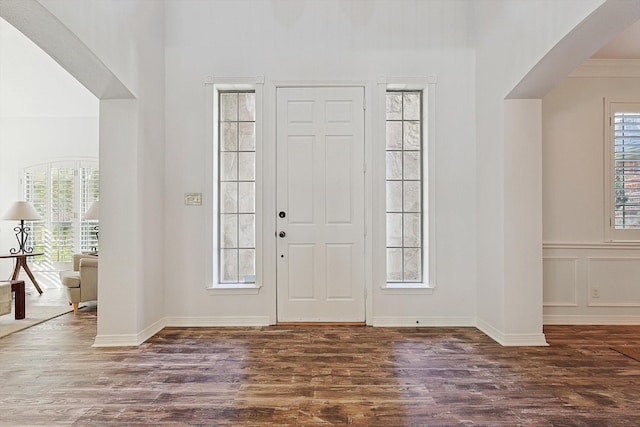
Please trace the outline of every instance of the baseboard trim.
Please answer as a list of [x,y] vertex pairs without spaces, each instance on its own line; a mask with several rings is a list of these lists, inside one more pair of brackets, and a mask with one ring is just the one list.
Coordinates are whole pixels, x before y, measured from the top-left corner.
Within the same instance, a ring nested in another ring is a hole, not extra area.
[[407,316],[374,316],[370,324],[375,327],[475,327],[474,317],[448,317],[431,316],[427,317]]
[[211,316],[209,317],[169,317],[165,318],[165,327],[222,327],[245,326],[267,326],[271,324],[270,316]]
[[153,323],[143,330],[136,334],[106,335],[97,335],[94,340],[92,347],[133,347],[138,346],[146,341],[165,327],[165,319],[163,318]]
[[481,319],[476,319],[476,327],[485,334],[502,346],[548,346],[544,333],[518,334],[506,334],[492,326],[492,325]]
[[558,315],[544,315],[543,319],[544,325],[640,325],[640,315]]

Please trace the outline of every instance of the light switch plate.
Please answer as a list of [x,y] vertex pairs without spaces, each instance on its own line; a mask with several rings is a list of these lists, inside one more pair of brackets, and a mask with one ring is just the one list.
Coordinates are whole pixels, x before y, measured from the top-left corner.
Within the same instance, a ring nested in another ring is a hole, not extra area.
[[192,193],[185,193],[184,197],[184,201],[185,205],[190,206],[198,206],[202,205],[202,193],[194,192],[190,192]]

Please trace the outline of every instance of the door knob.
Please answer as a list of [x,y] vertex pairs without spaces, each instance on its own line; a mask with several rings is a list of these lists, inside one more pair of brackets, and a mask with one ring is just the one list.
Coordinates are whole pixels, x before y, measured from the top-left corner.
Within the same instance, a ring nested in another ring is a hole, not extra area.
[[278,235],[279,235],[280,238],[284,238],[286,235],[287,234],[283,231],[280,231]]
[[279,213],[279,217],[281,218],[285,218],[286,217],[286,213],[284,211],[280,211]]

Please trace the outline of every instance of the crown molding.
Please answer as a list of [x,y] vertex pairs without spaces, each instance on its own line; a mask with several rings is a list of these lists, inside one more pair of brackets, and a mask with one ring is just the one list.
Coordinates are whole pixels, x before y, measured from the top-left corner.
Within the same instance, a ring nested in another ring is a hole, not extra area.
[[624,78],[631,78],[640,77],[640,59],[589,59],[569,74],[569,77],[601,77]]

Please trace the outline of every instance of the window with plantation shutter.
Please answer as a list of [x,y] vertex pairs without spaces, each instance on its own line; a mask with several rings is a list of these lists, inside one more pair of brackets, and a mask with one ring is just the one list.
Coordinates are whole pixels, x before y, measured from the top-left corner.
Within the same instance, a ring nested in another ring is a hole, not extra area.
[[609,240],[640,240],[640,103],[628,102],[609,102],[607,124],[609,129],[606,156],[607,190],[605,194],[607,198],[608,214],[606,227],[608,231]]
[[63,264],[72,262],[73,253],[91,250],[99,245],[92,229],[95,223],[84,220],[84,214],[94,200],[99,199],[99,177],[97,161],[60,161],[31,166],[24,170],[22,183],[25,200],[30,201],[43,220],[27,223],[31,230],[29,237],[29,245],[34,247],[34,251],[44,253],[44,255],[36,257],[31,261],[35,270],[43,272],[61,270]]

